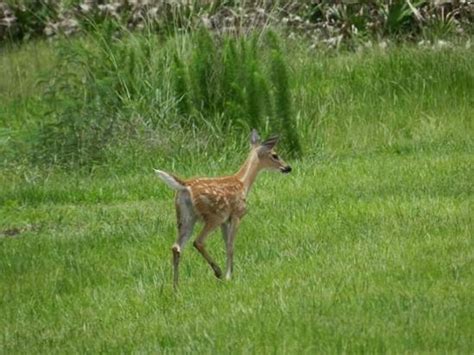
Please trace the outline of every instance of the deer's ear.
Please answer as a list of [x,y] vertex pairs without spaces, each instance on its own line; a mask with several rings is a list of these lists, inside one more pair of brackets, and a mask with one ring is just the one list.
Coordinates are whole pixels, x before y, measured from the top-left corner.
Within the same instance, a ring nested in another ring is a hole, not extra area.
[[269,150],[273,149],[278,142],[279,138],[278,136],[273,136],[265,140],[261,145],[262,147]]
[[258,145],[260,142],[260,137],[256,129],[253,129],[251,133],[250,140],[251,145],[254,146]]

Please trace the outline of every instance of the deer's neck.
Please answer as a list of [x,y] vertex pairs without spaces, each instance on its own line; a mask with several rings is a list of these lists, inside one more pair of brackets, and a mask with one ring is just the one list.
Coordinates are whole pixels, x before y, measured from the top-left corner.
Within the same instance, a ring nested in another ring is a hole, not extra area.
[[235,173],[236,178],[242,182],[244,186],[245,194],[247,195],[257,176],[261,169],[259,163],[258,157],[256,152],[252,151],[247,159],[236,174]]

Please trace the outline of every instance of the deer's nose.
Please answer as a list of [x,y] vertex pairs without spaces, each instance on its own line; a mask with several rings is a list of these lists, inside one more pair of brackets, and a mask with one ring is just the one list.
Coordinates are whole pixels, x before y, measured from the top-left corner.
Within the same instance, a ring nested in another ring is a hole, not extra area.
[[292,170],[291,166],[285,166],[287,167],[282,167],[281,170],[282,173],[288,173],[292,171]]

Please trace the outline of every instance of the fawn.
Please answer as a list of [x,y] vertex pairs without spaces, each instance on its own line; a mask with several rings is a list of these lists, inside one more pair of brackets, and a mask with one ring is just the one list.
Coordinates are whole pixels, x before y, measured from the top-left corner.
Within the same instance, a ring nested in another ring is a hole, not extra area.
[[222,278],[222,271],[209,254],[205,247],[205,240],[216,228],[221,227],[226,249],[227,258],[226,267],[226,279],[230,279],[233,268],[233,248],[235,236],[240,222],[246,211],[246,198],[252,185],[261,170],[275,170],[284,173],[289,173],[292,169],[273,151],[279,137],[274,136],[261,143],[260,138],[256,130],[252,130],[250,141],[251,149],[247,159],[236,174],[229,176],[213,178],[198,178],[183,180],[165,172],[155,169],[156,173],[168,186],[177,191],[175,198],[175,204],[177,215],[178,236],[172,247],[173,261],[173,284],[175,289],[178,284],[178,271],[181,253],[185,244],[191,235],[195,224],[199,219],[204,223],[204,227],[194,242],[194,246],[206,260],[213,270],[217,278]]

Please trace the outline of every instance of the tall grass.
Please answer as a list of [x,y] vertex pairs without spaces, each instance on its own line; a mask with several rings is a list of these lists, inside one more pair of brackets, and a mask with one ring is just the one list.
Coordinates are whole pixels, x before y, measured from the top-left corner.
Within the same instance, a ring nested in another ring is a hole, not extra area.
[[54,108],[49,123],[41,127],[38,144],[35,149],[40,160],[83,165],[91,165],[104,159],[105,150],[118,140],[131,139],[144,127],[155,127],[159,119],[164,116],[170,105],[175,105],[166,89],[166,83],[162,83],[164,73],[163,58],[155,58],[157,44],[153,38],[148,36],[138,37],[128,34],[123,38],[115,38],[113,24],[105,23],[103,27],[98,28],[83,39],[58,43],[57,48],[61,61],[56,75],[46,79],[44,85],[47,95],[46,101]]
[[[292,105],[288,75],[288,68],[283,54],[278,45],[278,39],[275,33],[269,32],[263,39],[256,33],[248,37],[237,38],[233,37],[215,38],[207,31],[201,30],[193,38],[194,44],[189,65],[185,66],[180,60],[175,60],[176,73],[174,73],[176,93],[182,100],[181,115],[204,117],[220,117],[224,120],[215,123],[229,126],[242,125],[248,132],[252,127],[265,131],[277,131],[283,133],[283,142],[296,156],[302,152],[295,129],[291,106]],[[191,88],[188,93],[182,93],[183,88]]]
[[[188,130],[206,127],[219,127],[220,131],[238,128],[246,132],[252,128],[283,133],[283,142],[297,154],[301,152],[298,137],[294,128],[287,68],[282,51],[274,45],[272,49],[255,35],[239,38],[228,36],[216,38],[204,29],[182,38],[182,46],[176,45],[179,41],[161,40],[150,34],[136,35],[129,33],[121,37],[116,37],[114,24],[104,23],[82,39],[60,42],[57,46],[58,55],[61,59],[56,74],[44,81],[43,87],[47,95],[45,100],[52,109],[48,121],[41,126],[37,145],[33,146],[34,160],[64,164],[92,165],[102,161],[108,149],[122,139],[134,139],[144,125],[153,130],[160,126],[176,125]],[[265,69],[268,63],[273,67],[271,71]],[[277,41],[273,33],[273,44]]]
[[285,133],[290,147],[290,151],[297,155],[301,155],[301,147],[295,127],[292,119],[291,96],[290,94],[289,75],[278,40],[272,32],[270,35],[270,39],[272,43],[272,61],[271,65],[273,82],[275,86],[275,102],[274,106],[276,115],[280,120],[279,128]]
[[282,146],[287,152],[314,154],[347,151],[404,151],[437,145],[447,147],[446,142],[467,142],[472,128],[467,118],[472,112],[474,90],[472,48],[455,47],[442,49],[418,48],[407,46],[384,49],[372,48],[355,54],[347,52],[322,52],[309,49],[305,41],[283,40],[279,34],[257,33],[242,37],[212,35],[204,30],[163,39],[148,32],[117,35],[113,24],[103,23],[82,38],[38,45],[38,67],[26,84],[17,86],[13,74],[21,73],[22,50],[13,51],[4,60],[1,118],[3,124],[2,153],[4,165],[27,160],[30,164],[64,166],[124,165],[135,169],[150,165],[153,159],[220,152],[220,141],[225,135],[233,147],[240,150],[245,146],[247,133],[255,127],[264,134],[277,133],[283,135]]

